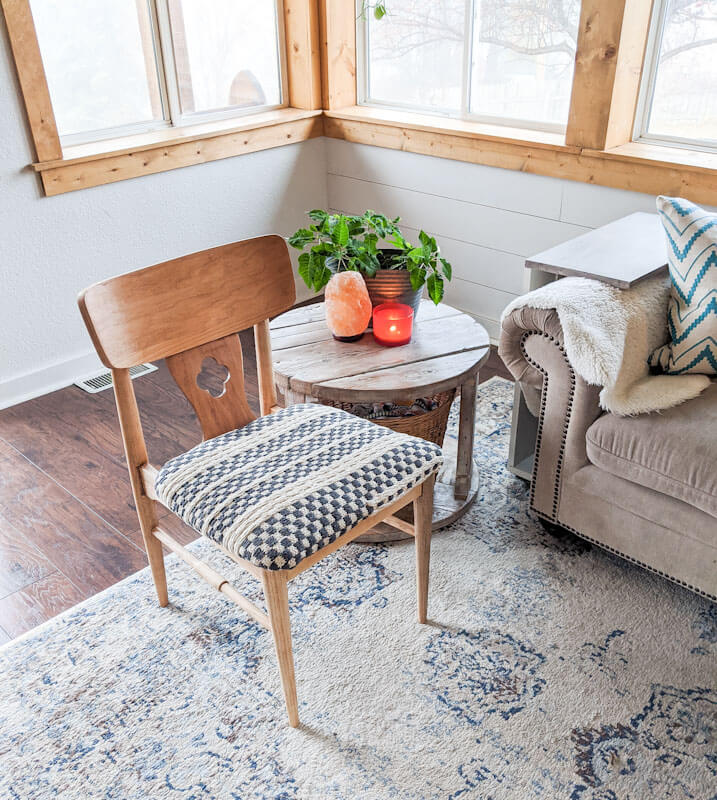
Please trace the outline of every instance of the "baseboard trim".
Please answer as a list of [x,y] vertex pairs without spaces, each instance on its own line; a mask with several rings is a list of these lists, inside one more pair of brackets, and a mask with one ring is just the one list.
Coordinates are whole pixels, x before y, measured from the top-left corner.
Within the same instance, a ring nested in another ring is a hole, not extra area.
[[67,360],[61,361],[4,381],[0,382],[0,409],[4,409],[63,388],[103,368],[94,350],[84,354]]

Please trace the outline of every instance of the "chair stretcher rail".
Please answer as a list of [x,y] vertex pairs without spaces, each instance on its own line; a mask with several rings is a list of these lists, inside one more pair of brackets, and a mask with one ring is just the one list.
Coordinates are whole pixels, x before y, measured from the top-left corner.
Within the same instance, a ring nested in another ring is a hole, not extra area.
[[268,616],[249,600],[239,593],[222,575],[195,556],[159,526],[153,530],[153,535],[189,565],[206,581],[216,589],[227,596],[254,619],[270,631],[271,625]]

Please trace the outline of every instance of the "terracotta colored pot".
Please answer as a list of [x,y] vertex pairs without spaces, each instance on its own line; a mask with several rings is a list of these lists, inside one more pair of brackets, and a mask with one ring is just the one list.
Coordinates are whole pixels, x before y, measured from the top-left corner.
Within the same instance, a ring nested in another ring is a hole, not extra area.
[[[404,269],[379,269],[374,277],[364,277],[369,296],[374,307],[383,303],[390,302],[403,303],[412,307],[414,311],[414,322],[418,312],[423,289],[413,290],[408,271]],[[384,262],[390,261],[391,250],[383,250],[381,256]]]

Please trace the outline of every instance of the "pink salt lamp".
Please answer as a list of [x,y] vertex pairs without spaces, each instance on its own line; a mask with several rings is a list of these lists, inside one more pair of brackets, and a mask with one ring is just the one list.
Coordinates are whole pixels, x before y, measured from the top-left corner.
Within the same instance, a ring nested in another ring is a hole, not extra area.
[[356,341],[361,338],[371,318],[372,310],[372,304],[363,278],[358,271],[345,271],[335,274],[329,281],[325,290],[325,310],[327,326],[337,340],[342,341]]

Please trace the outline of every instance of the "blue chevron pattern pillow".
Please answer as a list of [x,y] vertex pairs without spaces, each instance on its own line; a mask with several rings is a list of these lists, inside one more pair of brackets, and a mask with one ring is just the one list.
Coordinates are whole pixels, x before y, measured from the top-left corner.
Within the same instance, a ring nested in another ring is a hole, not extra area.
[[647,361],[650,366],[668,374],[680,374],[693,373],[717,375],[717,214],[710,213],[684,199],[659,196],[656,201],[667,239],[671,292],[668,308],[668,325],[671,341],[654,351]]

